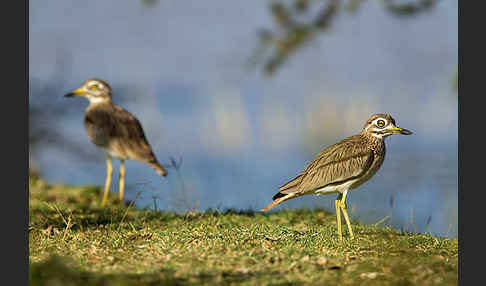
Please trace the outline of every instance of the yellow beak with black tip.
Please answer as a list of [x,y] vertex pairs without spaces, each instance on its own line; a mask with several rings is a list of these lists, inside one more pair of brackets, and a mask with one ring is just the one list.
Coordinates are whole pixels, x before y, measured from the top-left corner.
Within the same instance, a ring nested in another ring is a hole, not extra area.
[[80,88],[77,89],[69,93],[64,95],[64,97],[70,97],[79,96],[84,94],[87,92],[84,89]]
[[396,134],[408,135],[413,134],[413,132],[409,130],[403,128],[395,127],[390,130],[394,131],[392,132]]

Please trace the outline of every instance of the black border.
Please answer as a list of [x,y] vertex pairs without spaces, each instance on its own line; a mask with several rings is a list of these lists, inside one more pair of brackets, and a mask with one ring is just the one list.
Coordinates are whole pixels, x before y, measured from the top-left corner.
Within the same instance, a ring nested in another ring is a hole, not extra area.
[[[21,273],[25,273],[25,275],[18,275],[18,277],[23,277],[22,281],[24,281],[27,286],[29,283],[29,235],[28,233],[29,217],[29,141],[28,127],[29,101],[29,28],[29,0],[27,0],[20,4],[22,8],[25,19],[22,23],[25,23],[21,30],[23,35],[22,39],[24,43],[25,50],[20,50],[25,56],[25,61],[22,63],[25,68],[23,73],[25,77],[24,91],[25,97],[21,102],[24,111],[26,115],[23,125],[27,128],[22,133],[25,137],[25,144],[21,147],[24,152],[24,159],[22,167],[23,167],[25,179],[23,183],[23,188],[24,192],[20,192],[19,200],[24,202],[23,208],[18,208],[22,211],[24,224],[20,224],[20,226],[25,233],[22,240],[18,242],[24,242],[25,248],[24,254],[25,258],[24,263],[21,267]],[[21,255],[19,259],[23,259]]]
[[459,118],[458,133],[458,154],[459,158],[458,175],[459,233],[458,257],[459,277],[459,285],[478,285],[483,281],[484,263],[484,243],[485,239],[482,233],[485,205],[486,201],[481,198],[485,193],[485,188],[482,179],[485,170],[484,165],[485,159],[482,151],[486,146],[482,137],[484,121],[481,115],[485,113],[485,105],[478,101],[484,97],[484,52],[486,48],[484,41],[484,10],[480,5],[485,1],[468,1],[458,0],[459,32],[458,95],[458,114]]
[[28,285],[29,281],[28,268],[29,261],[28,228],[28,120],[28,41],[29,37],[28,30],[28,1],[10,1],[4,3],[1,20],[2,34],[2,65],[3,74],[1,83],[2,89],[2,110],[0,117],[2,134],[1,139],[3,156],[1,161],[2,173],[2,205],[1,209],[2,227],[2,256],[5,262],[3,267],[2,284],[7,285]]

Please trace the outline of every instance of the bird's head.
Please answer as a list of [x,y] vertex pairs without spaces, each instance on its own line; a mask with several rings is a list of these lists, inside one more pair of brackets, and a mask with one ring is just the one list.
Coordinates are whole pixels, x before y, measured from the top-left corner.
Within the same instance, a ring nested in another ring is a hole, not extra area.
[[90,100],[90,103],[109,102],[111,101],[111,89],[109,85],[104,81],[100,79],[93,78],[87,80],[77,89],[65,95],[65,97],[83,96]]
[[391,135],[396,134],[408,135],[412,134],[412,131],[402,128],[401,128],[396,125],[395,121],[390,115],[386,114],[374,114],[367,120],[364,127],[363,126],[362,134],[382,139]]

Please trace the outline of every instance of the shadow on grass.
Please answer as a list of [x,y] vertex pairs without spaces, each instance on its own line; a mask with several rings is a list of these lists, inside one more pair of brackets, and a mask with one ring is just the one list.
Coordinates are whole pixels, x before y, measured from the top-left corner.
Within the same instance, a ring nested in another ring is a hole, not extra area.
[[30,263],[29,272],[29,285],[63,285],[67,286],[74,285],[104,285],[108,286],[113,285],[121,286],[142,285],[199,285],[203,284],[226,285],[244,282],[256,276],[260,276],[275,275],[275,272],[260,273],[248,272],[228,272],[228,271],[208,273],[198,273],[185,277],[176,277],[175,271],[171,269],[163,268],[151,273],[143,274],[117,273],[106,274],[86,271],[73,267],[68,266],[68,258],[54,255],[42,262]]
[[157,274],[147,274],[143,275],[135,274],[103,274],[91,272],[87,272],[79,269],[68,267],[65,263],[67,259],[57,256],[53,256],[46,261],[37,263],[31,263],[29,269],[29,285],[63,285],[67,286],[72,285],[117,285],[121,286],[136,285],[188,285],[187,281],[183,279],[175,278],[172,272],[163,270]]

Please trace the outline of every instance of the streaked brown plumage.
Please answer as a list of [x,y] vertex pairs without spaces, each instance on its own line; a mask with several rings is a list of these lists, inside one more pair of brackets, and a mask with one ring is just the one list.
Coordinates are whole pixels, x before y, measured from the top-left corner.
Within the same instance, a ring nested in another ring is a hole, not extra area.
[[267,211],[286,200],[304,195],[315,194],[321,194],[340,193],[336,202],[336,208],[338,219],[338,232],[342,240],[339,210],[343,210],[349,232],[353,236],[346,209],[346,205],[345,201],[348,190],[356,188],[371,178],[380,168],[384,160],[386,152],[384,138],[396,133],[407,135],[411,134],[411,131],[395,126],[395,121],[389,114],[374,114],[367,120],[363,129],[359,134],[349,137],[321,151],[302,172],[293,179],[279,188],[279,192],[272,198],[275,200],[262,210],[262,212]]
[[94,144],[106,152],[108,173],[102,205],[105,205],[111,179],[111,156],[121,160],[120,175],[120,199],[123,200],[124,180],[124,160],[129,159],[137,160],[150,166],[160,175],[167,176],[167,171],[157,160],[145,136],[142,126],[136,117],[126,110],[119,106],[111,103],[111,88],[107,83],[99,79],[87,79],[80,88],[65,96],[70,97],[76,95],[84,96],[90,100],[90,104],[85,112],[84,122],[84,126],[89,137]]
[[141,125],[136,117],[121,107],[113,104],[92,104],[87,109],[85,113],[84,124],[87,133],[93,143],[99,147],[109,149],[114,153],[113,157],[117,157],[123,159],[133,159],[144,163],[152,167],[161,175],[165,176],[167,172],[158,162],[146,138]]

